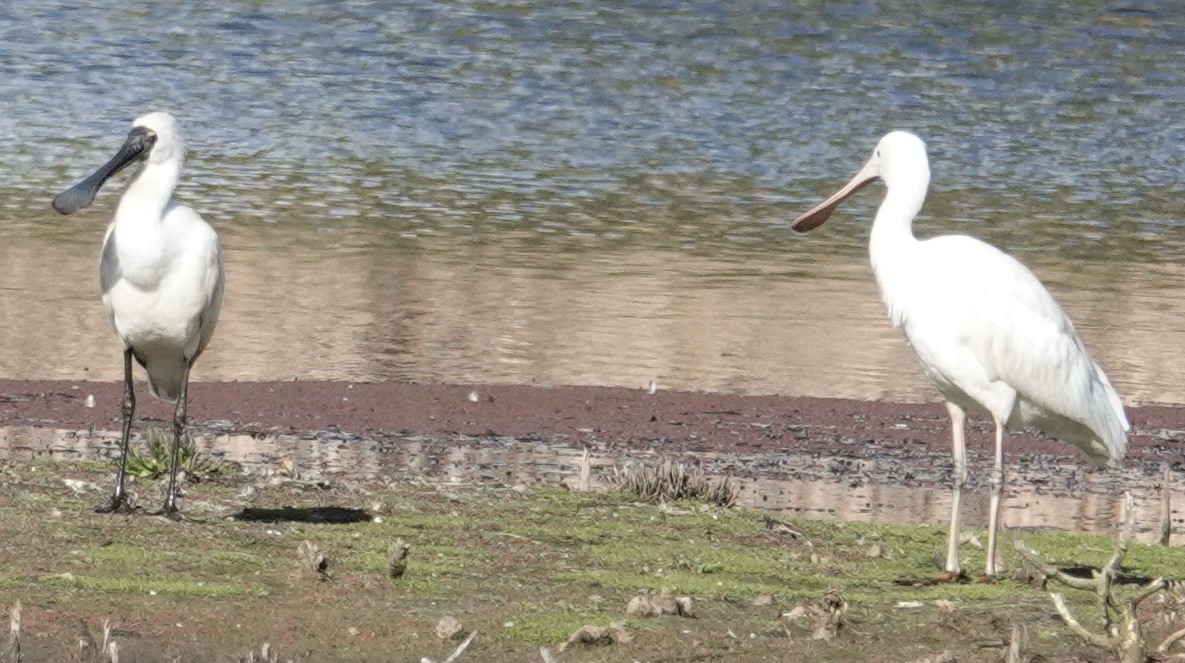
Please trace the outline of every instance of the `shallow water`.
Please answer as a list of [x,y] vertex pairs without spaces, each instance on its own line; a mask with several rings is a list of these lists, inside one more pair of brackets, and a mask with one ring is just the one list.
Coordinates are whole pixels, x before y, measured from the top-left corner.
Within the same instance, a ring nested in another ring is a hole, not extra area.
[[923,3],[902,13],[894,3],[634,3],[340,2],[269,0],[213,6],[157,0],[134,3],[16,1],[0,6],[0,134],[7,144],[0,177],[0,377],[118,378],[119,352],[98,301],[94,262],[117,189],[104,193],[93,210],[65,220],[47,208],[52,196],[90,172],[118,147],[132,117],[149,109],[168,108],[180,117],[190,141],[190,163],[179,195],[222,232],[228,267],[227,299],[217,336],[195,371],[195,379],[405,379],[429,381],[594,384],[913,400],[933,398],[898,335],[885,320],[865,258],[868,221],[882,189],[870,188],[809,237],[792,234],[788,222],[849,177],[885,130],[908,127],[928,140],[934,180],[918,235],[964,231],[992,241],[1030,265],[1055,293],[1127,401],[1185,403],[1185,307],[1180,270],[1185,248],[1178,195],[1185,134],[1185,72],[1178,64],[1185,26],[1172,8],[1154,3],[1038,2],[1004,11],[976,2]]
[[[395,443],[356,438],[261,436],[242,434],[211,434],[197,440],[201,449],[258,474],[281,470],[301,480],[335,480],[344,473],[351,478],[383,477],[464,485],[579,487],[584,450],[553,443],[484,437],[459,444],[422,438],[400,439]],[[943,463],[930,468],[916,467],[903,482],[899,461],[890,458],[865,460],[789,453],[772,456],[696,453],[679,460],[699,466],[714,480],[731,475],[738,488],[738,504],[791,517],[914,525],[946,526],[950,515],[949,468]],[[1008,528],[1023,530],[1062,530],[1114,534],[1123,521],[1123,491],[1132,492],[1135,540],[1150,542],[1157,540],[1162,496],[1159,479],[1143,474],[1147,467],[1102,473],[1086,472],[1077,465],[1026,463],[1009,470],[1000,521]],[[118,446],[118,433],[11,427],[0,429],[0,458],[48,457],[74,460],[112,457]],[[592,450],[588,459],[591,490],[611,490],[617,468],[629,463],[658,464],[657,454],[616,451]],[[965,528],[986,528],[989,497],[985,471],[980,482],[974,473],[962,501]],[[1179,484],[1171,491],[1172,504],[1182,504],[1185,492]],[[1179,531],[1182,519],[1176,518],[1172,524]],[[756,478],[734,478],[751,475],[759,467]]]

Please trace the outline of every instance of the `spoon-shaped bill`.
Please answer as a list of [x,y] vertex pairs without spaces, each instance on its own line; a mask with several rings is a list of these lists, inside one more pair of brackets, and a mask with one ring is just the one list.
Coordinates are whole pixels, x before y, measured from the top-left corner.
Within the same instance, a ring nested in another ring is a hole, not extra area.
[[817,227],[826,221],[837,207],[845,200],[857,192],[870,182],[878,177],[878,165],[873,158],[854,177],[837,192],[801,216],[793,222],[791,227],[795,230],[801,232],[806,232]]
[[136,161],[145,158],[155,142],[155,134],[143,127],[136,127],[130,133],[118,152],[105,164],[94,173],[76,185],[56,196],[52,202],[52,207],[58,212],[64,215],[70,215],[88,206],[92,203],[103,184],[112,176]]

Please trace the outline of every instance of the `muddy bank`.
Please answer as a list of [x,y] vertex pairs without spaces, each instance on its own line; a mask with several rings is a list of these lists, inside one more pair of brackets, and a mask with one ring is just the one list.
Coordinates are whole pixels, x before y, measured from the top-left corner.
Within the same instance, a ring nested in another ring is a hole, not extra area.
[[[235,382],[192,384],[189,416],[201,428],[248,433],[303,434],[331,431],[361,435],[391,434],[428,436],[497,435],[628,448],[661,445],[673,451],[771,453],[783,451],[868,456],[888,452],[911,451],[923,462],[931,454],[948,452],[949,432],[946,410],[938,403],[918,404],[694,393],[587,387],[532,387],[528,385],[466,385],[322,382]],[[102,382],[36,381],[0,381],[0,425],[110,429],[119,423],[120,384]],[[1181,462],[1185,407],[1129,407],[1133,430],[1129,464],[1163,461]],[[1034,432],[1013,432],[1008,439],[1007,453],[1014,459],[1035,454],[1086,460],[1073,449]],[[149,398],[141,383],[136,415],[150,421],[167,419],[173,413],[169,404]],[[975,454],[989,452],[992,423],[974,419],[968,445]],[[94,407],[87,407],[87,396],[94,395]],[[902,453],[905,464],[913,453]]]
[[[829,399],[637,390],[614,388],[277,381],[192,384],[189,414],[195,425],[207,431],[291,435],[332,433],[350,436],[421,437],[444,440],[495,435],[572,445],[591,445],[607,451],[657,449],[672,453],[711,452],[763,455],[787,453],[865,458],[892,457],[904,464],[928,468],[949,454],[949,423],[941,404],[907,404]],[[120,385],[106,382],[0,380],[0,425],[111,430],[118,428]],[[1128,409],[1133,428],[1128,467],[1182,460],[1185,407],[1148,406]],[[1012,464],[1039,458],[1089,464],[1075,449],[1035,432],[1016,431],[1009,436],[1007,454]],[[991,423],[982,418],[972,419],[968,445],[973,457],[982,460],[991,451]],[[150,398],[140,383],[137,416],[149,422],[169,420],[171,405]],[[86,407],[89,395],[94,395],[94,407]]]
[[[435,385],[391,383],[282,382],[193,384],[190,414],[206,450],[242,464],[266,467],[289,461],[310,472],[330,472],[353,478],[411,475],[439,481],[499,486],[574,486],[587,448],[594,481],[607,486],[623,464],[675,457],[695,463],[712,476],[730,476],[739,482],[741,505],[802,517],[904,524],[943,524],[949,516],[949,424],[943,406],[842,400],[574,387]],[[1099,471],[1075,449],[1037,433],[1018,431],[1009,436],[1004,521],[1010,527],[1107,533],[1120,519],[1122,494],[1129,490],[1134,495],[1141,539],[1153,538],[1161,501],[1160,483],[1164,464],[1181,465],[1184,408],[1144,407],[1129,410],[1134,427],[1131,452],[1122,470]],[[116,451],[120,389],[116,383],[0,381],[0,456],[52,455],[67,458],[109,458]],[[969,442],[973,471],[964,509],[971,525],[986,520],[992,429],[989,421],[973,419]],[[137,429],[169,425],[171,404],[140,396]],[[1185,485],[1173,481],[1173,504],[1185,504]],[[1173,513],[1174,528],[1185,526],[1185,510]]]

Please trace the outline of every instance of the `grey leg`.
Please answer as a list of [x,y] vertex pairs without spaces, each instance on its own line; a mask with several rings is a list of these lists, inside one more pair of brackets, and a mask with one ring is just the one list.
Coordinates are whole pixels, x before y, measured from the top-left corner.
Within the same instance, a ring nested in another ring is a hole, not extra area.
[[167,493],[161,515],[177,520],[181,519],[176,506],[176,480],[178,469],[181,437],[185,434],[188,380],[191,362],[187,360],[183,371],[181,391],[178,397],[173,418],[173,429],[174,435],[171,453],[170,475]]
[[126,506],[126,498],[124,488],[124,481],[130,433],[135,404],[135,398],[132,377],[132,350],[128,347],[124,352],[124,392],[121,406],[122,426],[120,461],[113,495],[107,503],[96,508],[97,513],[109,513],[117,511]]

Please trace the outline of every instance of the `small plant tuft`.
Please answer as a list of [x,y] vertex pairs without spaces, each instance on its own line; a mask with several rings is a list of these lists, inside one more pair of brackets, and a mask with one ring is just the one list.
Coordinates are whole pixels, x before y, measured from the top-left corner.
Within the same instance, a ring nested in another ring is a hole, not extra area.
[[623,469],[615,470],[617,485],[622,492],[653,502],[688,500],[701,502],[727,508],[735,505],[739,495],[739,487],[728,477],[721,479],[709,479],[702,469],[666,459],[659,466],[637,465],[628,465]]
[[[138,441],[129,446],[127,461],[127,472],[136,477],[148,479],[158,479],[168,474],[171,461],[172,434],[154,427],[148,429]],[[178,454],[178,472],[184,472],[186,477],[197,478],[217,474],[221,468],[221,462],[209,454],[198,450],[191,435],[187,432],[181,437]]]
[[321,581],[328,580],[330,576],[328,570],[328,559],[316,544],[308,540],[304,540],[298,548],[298,565],[303,574],[316,576]]
[[400,579],[404,574],[407,567],[407,560],[410,547],[402,538],[398,538],[389,548],[387,552],[388,570],[388,574],[391,579]]
[[238,658],[239,663],[279,663],[279,654],[272,649],[270,643],[263,643],[258,654],[253,651],[249,651],[246,655]]

